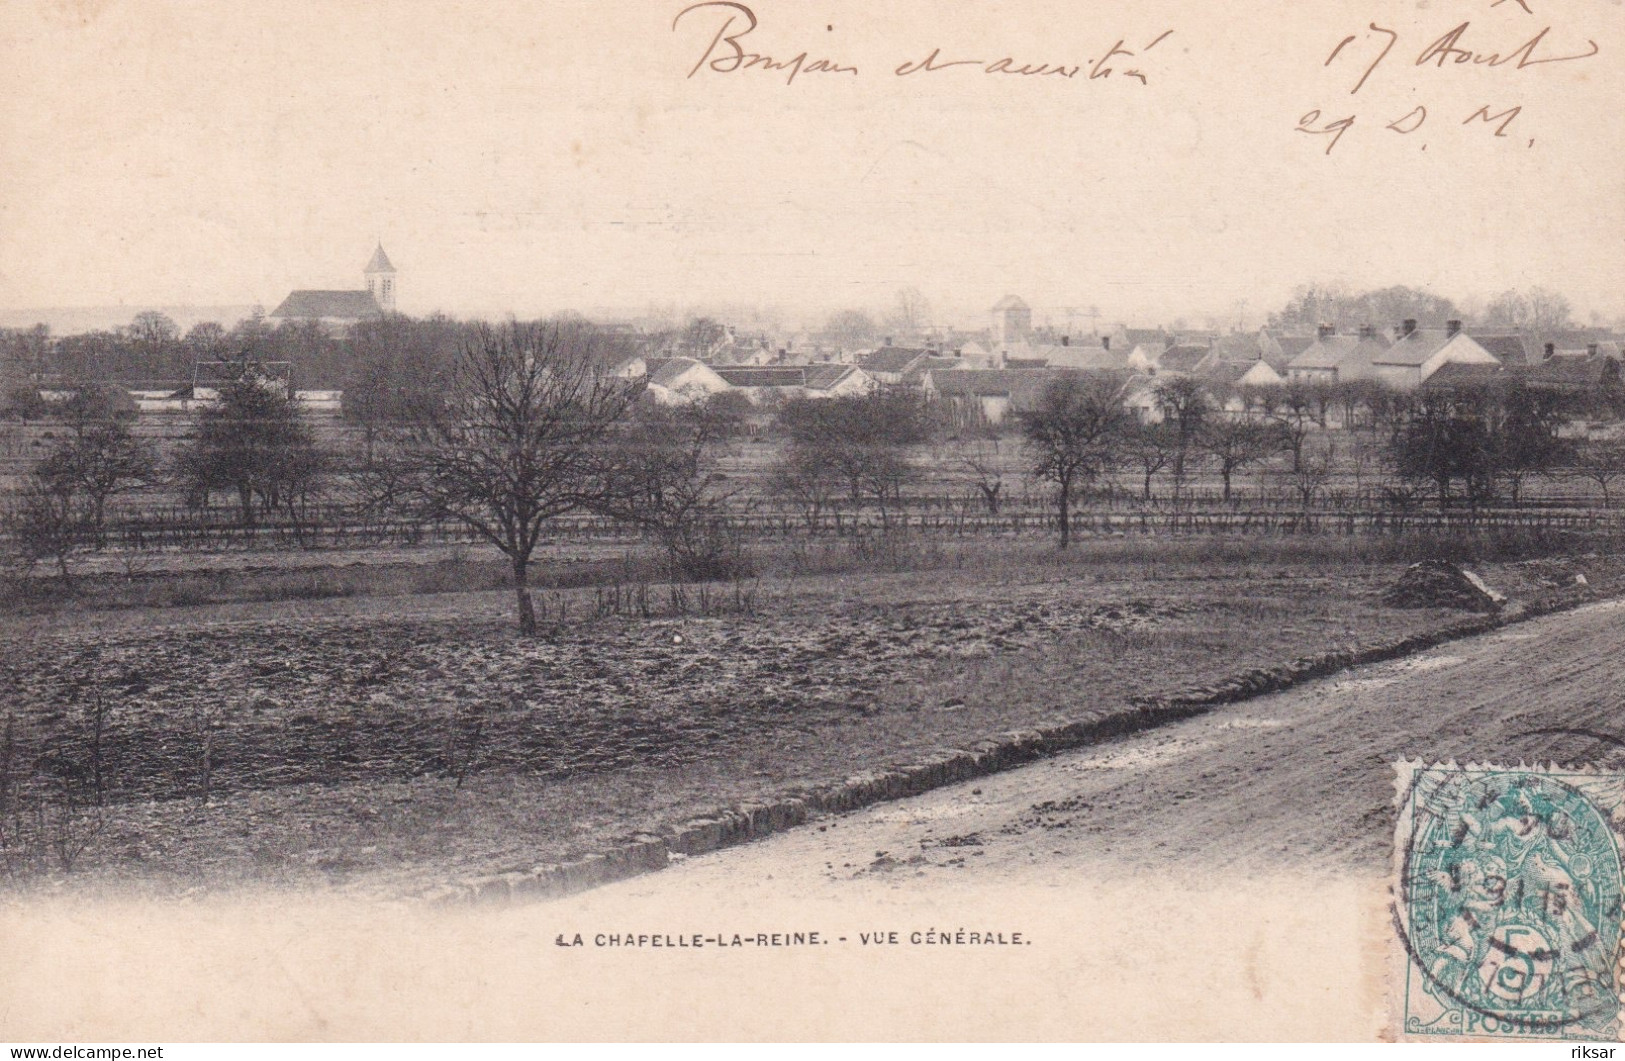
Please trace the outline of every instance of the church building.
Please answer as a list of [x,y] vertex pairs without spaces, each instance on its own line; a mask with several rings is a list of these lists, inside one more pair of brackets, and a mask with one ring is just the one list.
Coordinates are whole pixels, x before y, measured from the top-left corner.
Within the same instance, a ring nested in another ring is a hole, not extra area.
[[358,290],[294,290],[268,316],[274,320],[316,321],[329,328],[342,329],[362,320],[396,312],[396,271],[380,243],[364,269],[365,288]]

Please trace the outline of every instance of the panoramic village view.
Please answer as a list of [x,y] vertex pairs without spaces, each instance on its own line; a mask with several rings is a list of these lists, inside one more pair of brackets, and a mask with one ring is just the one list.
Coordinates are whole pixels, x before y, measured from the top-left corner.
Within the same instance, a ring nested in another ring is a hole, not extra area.
[[[1308,286],[1260,320],[1112,322],[1091,306],[1033,307],[1015,293],[992,299],[981,327],[942,325],[920,291],[792,326],[698,314],[633,319],[459,320],[397,313],[398,286],[411,280],[378,245],[351,290],[295,290],[274,306],[192,319],[152,309],[113,326],[21,325],[2,332],[5,686],[0,723],[0,872],[9,888],[120,887],[163,895],[251,883],[442,900],[569,892],[823,816],[1003,769],[1053,751],[1105,742],[1251,696],[1617,591],[1625,457],[1621,335],[1544,287],[1510,291],[1466,309],[1431,291]],[[1571,755],[1610,709],[1600,696],[1509,715],[1488,691],[1461,699],[1461,723],[1408,719],[1391,700],[1348,722],[1348,762],[1315,780],[1327,803],[1303,850],[1340,863],[1381,863],[1392,830],[1385,770],[1364,768],[1371,752],[1444,757],[1486,726],[1519,755]],[[833,872],[965,870],[995,839],[967,832]],[[1076,801],[1038,804],[1004,833],[1107,828]],[[1266,739],[1226,754],[1284,758]]]

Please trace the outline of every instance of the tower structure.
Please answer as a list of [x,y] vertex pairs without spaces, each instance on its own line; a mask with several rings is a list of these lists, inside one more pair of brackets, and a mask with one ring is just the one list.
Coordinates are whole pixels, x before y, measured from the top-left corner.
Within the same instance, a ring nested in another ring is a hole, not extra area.
[[367,289],[381,309],[388,314],[396,311],[396,285],[397,271],[379,244],[364,270]]

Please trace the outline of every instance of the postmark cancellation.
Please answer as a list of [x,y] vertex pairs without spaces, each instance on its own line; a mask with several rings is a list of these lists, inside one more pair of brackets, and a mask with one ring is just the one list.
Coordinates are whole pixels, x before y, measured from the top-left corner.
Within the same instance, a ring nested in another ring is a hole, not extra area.
[[1625,774],[1579,768],[1397,763],[1397,815],[1392,913],[1397,943],[1391,992],[1399,1034],[1410,1039],[1618,1039],[1621,1031],[1620,997],[1622,892],[1621,833],[1625,828]]

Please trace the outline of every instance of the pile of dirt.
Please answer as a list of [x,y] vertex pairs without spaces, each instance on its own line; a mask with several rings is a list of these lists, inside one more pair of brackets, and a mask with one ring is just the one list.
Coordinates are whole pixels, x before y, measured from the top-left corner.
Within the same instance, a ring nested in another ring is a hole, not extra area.
[[1481,612],[1495,612],[1506,603],[1506,597],[1488,586],[1476,575],[1449,562],[1440,560],[1423,560],[1410,566],[1395,584],[1383,593],[1382,600],[1391,606],[1409,608],[1451,608]]

